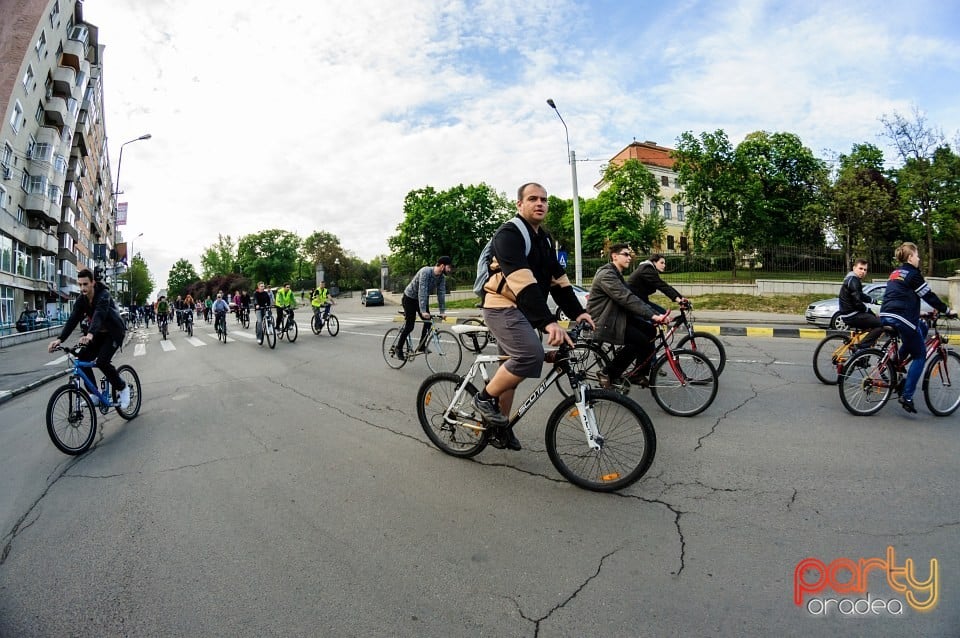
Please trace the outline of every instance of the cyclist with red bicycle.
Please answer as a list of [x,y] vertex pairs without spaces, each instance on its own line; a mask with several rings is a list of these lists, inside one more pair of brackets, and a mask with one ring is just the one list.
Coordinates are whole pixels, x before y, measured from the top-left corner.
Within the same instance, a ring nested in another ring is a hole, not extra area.
[[899,353],[900,361],[909,355],[911,360],[899,401],[904,410],[910,413],[917,413],[913,397],[926,362],[925,345],[927,326],[920,318],[920,299],[945,314],[952,315],[952,310],[931,290],[919,270],[920,257],[917,246],[909,241],[896,248],[895,257],[901,264],[889,275],[880,311],[880,320],[883,325],[894,327],[899,334],[902,343]]

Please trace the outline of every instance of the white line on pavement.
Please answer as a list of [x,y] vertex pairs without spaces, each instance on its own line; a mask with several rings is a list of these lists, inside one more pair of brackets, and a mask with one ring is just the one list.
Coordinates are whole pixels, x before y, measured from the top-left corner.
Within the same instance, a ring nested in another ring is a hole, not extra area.
[[62,355],[62,356],[43,365],[47,366],[51,366],[60,364],[64,363],[67,359],[67,355]]
[[145,356],[146,352],[145,344],[141,343],[136,343],[134,350],[134,356]]
[[176,350],[176,348],[173,343],[168,340],[160,340],[160,344],[162,348],[165,352]]

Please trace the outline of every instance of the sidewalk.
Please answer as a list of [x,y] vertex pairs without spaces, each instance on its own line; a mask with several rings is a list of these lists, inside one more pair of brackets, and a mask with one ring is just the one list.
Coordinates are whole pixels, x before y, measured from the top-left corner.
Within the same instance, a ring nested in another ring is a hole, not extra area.
[[[0,349],[0,404],[40,386],[65,376],[69,371],[65,362],[47,365],[61,357],[46,353],[46,344],[54,338],[38,332],[33,340]],[[723,336],[776,337],[820,339],[827,333],[822,329],[809,328],[802,315],[736,311],[698,311],[694,314],[697,329]],[[354,300],[342,300],[338,309],[345,314],[369,312]],[[395,314],[395,308],[387,305],[387,312],[379,308],[369,311],[378,314]],[[456,317],[474,316],[474,312],[458,311]]]

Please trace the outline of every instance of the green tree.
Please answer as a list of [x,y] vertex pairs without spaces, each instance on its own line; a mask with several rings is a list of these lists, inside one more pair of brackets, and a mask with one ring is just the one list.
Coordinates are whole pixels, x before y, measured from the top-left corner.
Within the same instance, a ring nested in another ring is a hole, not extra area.
[[294,232],[276,229],[270,229],[241,237],[238,243],[238,254],[237,261],[244,275],[255,281],[262,281],[272,284],[281,284],[289,280],[297,265],[301,240]]
[[236,269],[236,249],[230,235],[219,235],[216,243],[206,248],[201,256],[201,266],[203,274],[203,278],[208,279],[233,273]]
[[185,294],[189,285],[200,279],[193,265],[186,258],[182,258],[173,264],[167,278],[167,294],[172,297]]
[[459,185],[445,191],[438,191],[431,187],[410,191],[404,200],[404,218],[397,228],[397,234],[389,238],[388,244],[392,252],[390,263],[392,272],[410,272],[426,264],[433,264],[438,257],[448,254],[458,266],[474,265],[483,247],[499,225],[509,218],[515,209],[504,194],[499,194],[489,185],[482,183],[478,185]]
[[346,257],[338,237],[328,232],[322,231],[315,231],[304,240],[302,246],[302,254],[305,262],[314,267],[318,264],[323,264],[328,271],[338,258],[343,263]]
[[665,236],[666,223],[661,214],[662,198],[658,181],[651,171],[637,159],[630,159],[620,165],[608,164],[603,173],[604,190],[597,197],[598,220],[604,231],[605,237],[600,246],[591,246],[601,254],[610,242],[627,242],[636,250],[647,252]]
[[129,304],[132,297],[134,305],[140,305],[144,304],[149,296],[153,291],[155,285],[148,268],[140,253],[136,253],[131,260],[130,266],[124,274],[120,276],[120,279],[126,282],[125,287],[126,293],[122,301],[124,305]]
[[895,184],[883,173],[884,161],[883,152],[873,144],[854,144],[849,155],[840,154],[835,179],[827,190],[827,225],[845,253],[845,263],[849,266],[855,253],[866,254],[869,248],[883,246],[891,242],[900,231],[901,216],[898,207]]

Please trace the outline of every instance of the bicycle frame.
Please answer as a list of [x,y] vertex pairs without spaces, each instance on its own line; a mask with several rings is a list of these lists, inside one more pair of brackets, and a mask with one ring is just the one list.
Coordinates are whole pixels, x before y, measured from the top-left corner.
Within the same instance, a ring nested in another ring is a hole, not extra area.
[[115,406],[110,395],[109,388],[109,381],[107,381],[108,390],[103,392],[81,371],[85,368],[95,368],[97,364],[93,361],[80,361],[71,351],[65,350],[69,363],[73,369],[71,376],[71,382],[79,389],[83,389],[89,395],[98,397],[100,403],[98,407],[102,413],[106,414],[109,409]]
[[[877,367],[881,372],[889,367],[895,368],[898,374],[906,374],[907,370],[913,359],[909,354],[904,360],[899,360],[899,351],[901,343],[899,332],[893,331],[888,342],[883,350],[884,354]],[[934,354],[939,352],[945,358],[947,350],[946,345],[947,341],[943,339],[936,325],[936,317],[930,323],[929,332],[924,344],[925,348],[924,361],[929,361]],[[949,375],[948,369],[944,366],[942,374]],[[948,375],[946,381],[950,383]]]

